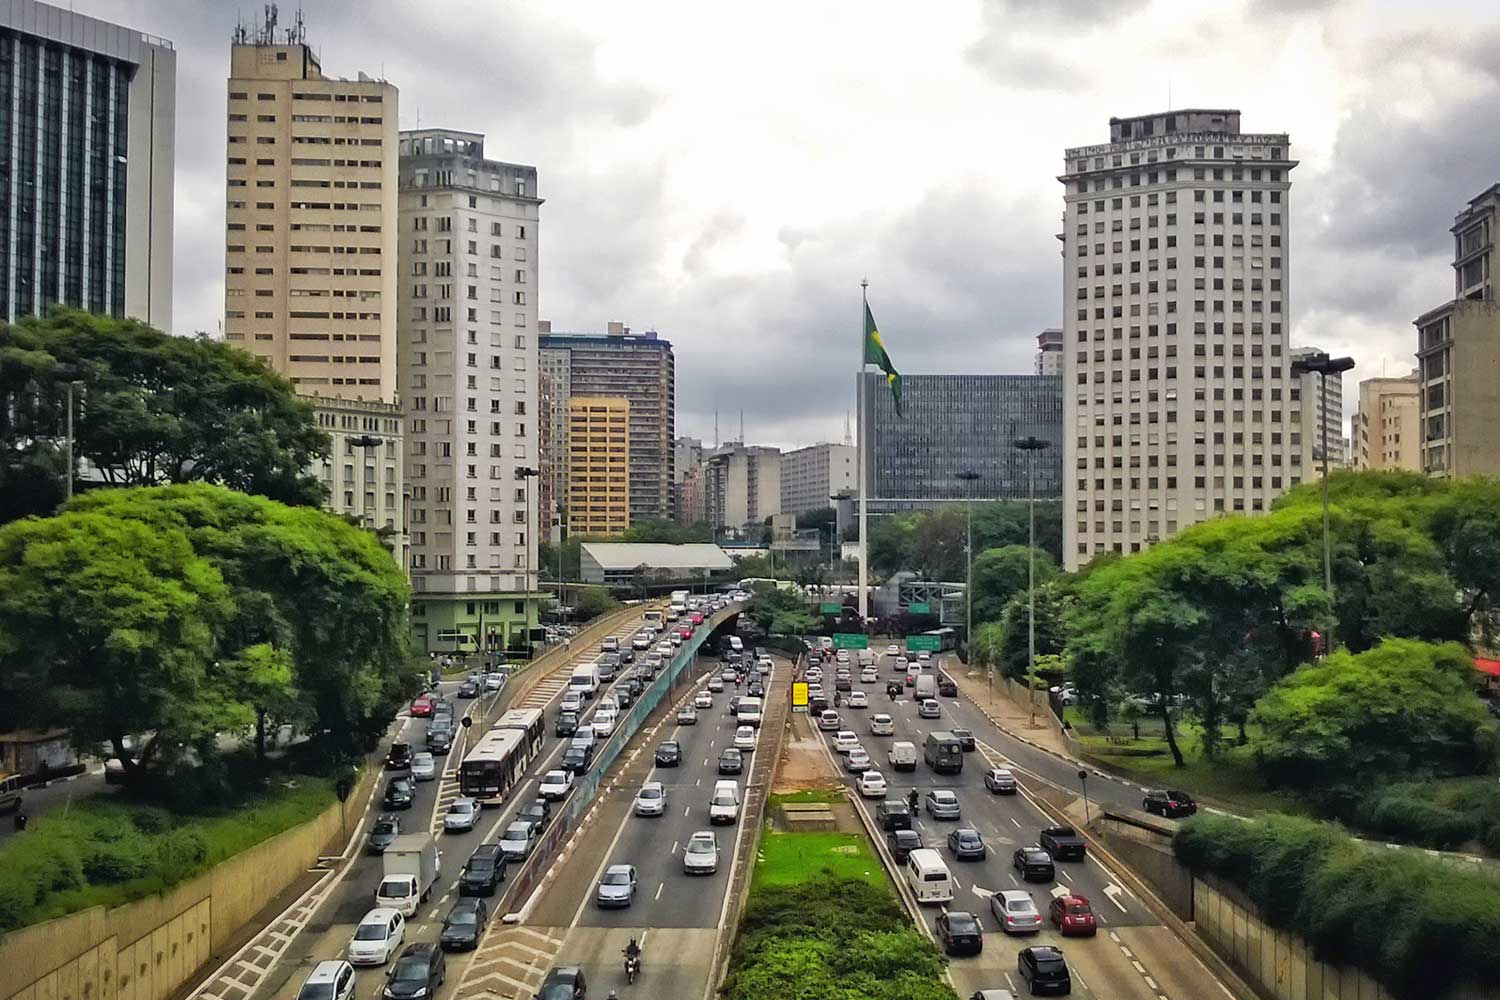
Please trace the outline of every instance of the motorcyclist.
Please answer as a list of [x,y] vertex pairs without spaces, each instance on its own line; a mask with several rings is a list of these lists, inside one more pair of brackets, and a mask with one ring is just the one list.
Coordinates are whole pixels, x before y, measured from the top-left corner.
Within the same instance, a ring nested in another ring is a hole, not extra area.
[[920,794],[914,787],[909,793],[908,798],[909,809],[914,813],[918,810],[920,801]]
[[627,945],[622,951],[627,960],[640,961],[642,950],[634,937],[632,937]]
[[834,704],[835,708],[841,707],[842,702],[841,693],[836,690],[834,697]]

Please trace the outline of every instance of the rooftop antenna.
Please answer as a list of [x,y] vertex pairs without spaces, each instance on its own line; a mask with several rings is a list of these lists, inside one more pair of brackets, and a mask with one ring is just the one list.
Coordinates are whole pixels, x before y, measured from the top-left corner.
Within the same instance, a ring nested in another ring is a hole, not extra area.
[[744,412],[742,408],[739,415],[740,417],[739,440],[742,446],[745,442],[744,421]]
[[716,451],[720,446],[720,438],[718,414],[717,409],[714,412],[714,447]]
[[299,6],[295,14],[292,26],[287,29],[287,43],[293,45],[300,45],[305,43],[306,33],[303,10]]
[[851,427],[851,418],[849,410],[846,407],[845,426],[843,444],[846,446],[853,446]]

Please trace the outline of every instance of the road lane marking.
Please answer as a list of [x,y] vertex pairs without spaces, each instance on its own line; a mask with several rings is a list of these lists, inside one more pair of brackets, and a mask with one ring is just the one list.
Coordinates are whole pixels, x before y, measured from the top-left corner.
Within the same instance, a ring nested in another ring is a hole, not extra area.
[[665,883],[663,882],[659,884],[659,886],[654,896],[654,899],[659,900],[661,896]]

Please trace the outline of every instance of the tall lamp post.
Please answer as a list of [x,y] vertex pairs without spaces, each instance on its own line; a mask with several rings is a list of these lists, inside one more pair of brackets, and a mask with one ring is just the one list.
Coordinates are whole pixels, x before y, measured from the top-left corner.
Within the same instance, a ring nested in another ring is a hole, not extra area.
[[524,506],[525,514],[524,575],[523,630],[528,659],[532,650],[530,622],[531,613],[530,560],[530,549],[532,539],[529,500],[529,480],[540,475],[540,471],[534,467],[518,466],[514,469],[516,478],[523,481]]
[[65,482],[65,500],[73,497],[76,469],[74,450],[75,440],[74,428],[75,410],[75,391],[84,383],[79,379],[83,372],[79,365],[64,363],[55,366],[52,372],[53,378],[61,380],[66,394],[65,433],[65,455],[67,466],[67,472]]
[[[966,615],[966,629],[965,638],[966,660],[972,663],[974,638],[972,619],[973,578],[972,537],[972,517],[973,483],[981,478],[981,474],[971,469],[965,469],[956,473],[955,477],[966,484],[966,588],[965,593]],[[989,700],[993,700],[992,677],[992,668],[987,665],[986,671]]]
[[353,447],[363,449],[364,453],[360,468],[360,484],[359,482],[361,520],[365,527],[375,529],[374,519],[370,517],[366,500],[366,474],[369,470],[369,452],[383,443],[384,439],[380,437],[366,434],[348,439],[348,444]]
[[[1331,556],[1328,477],[1329,473],[1328,425],[1326,417],[1327,401],[1326,387],[1327,377],[1331,374],[1340,375],[1356,366],[1354,360],[1349,357],[1332,358],[1325,352],[1318,352],[1292,360],[1290,368],[1292,374],[1315,373],[1319,375],[1320,397],[1320,407],[1319,422],[1321,426],[1323,551],[1325,589],[1331,601],[1333,592],[1331,573]],[[1325,644],[1325,651],[1331,649],[1331,641]]]
[[1034,590],[1035,512],[1035,465],[1036,453],[1048,447],[1049,441],[1028,435],[1014,440],[1012,446],[1025,453],[1027,462],[1028,494],[1028,681],[1030,709],[1030,724],[1035,727],[1036,711],[1035,662],[1035,594]]

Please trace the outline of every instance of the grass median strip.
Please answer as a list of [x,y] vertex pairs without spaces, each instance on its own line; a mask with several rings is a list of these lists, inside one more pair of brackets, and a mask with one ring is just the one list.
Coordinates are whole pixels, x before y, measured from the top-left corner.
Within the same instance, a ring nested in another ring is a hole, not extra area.
[[789,833],[768,831],[761,837],[759,854],[752,878],[752,889],[772,886],[801,884],[818,877],[864,881],[874,886],[886,886],[887,880],[880,862],[871,851],[864,835],[828,832]]

